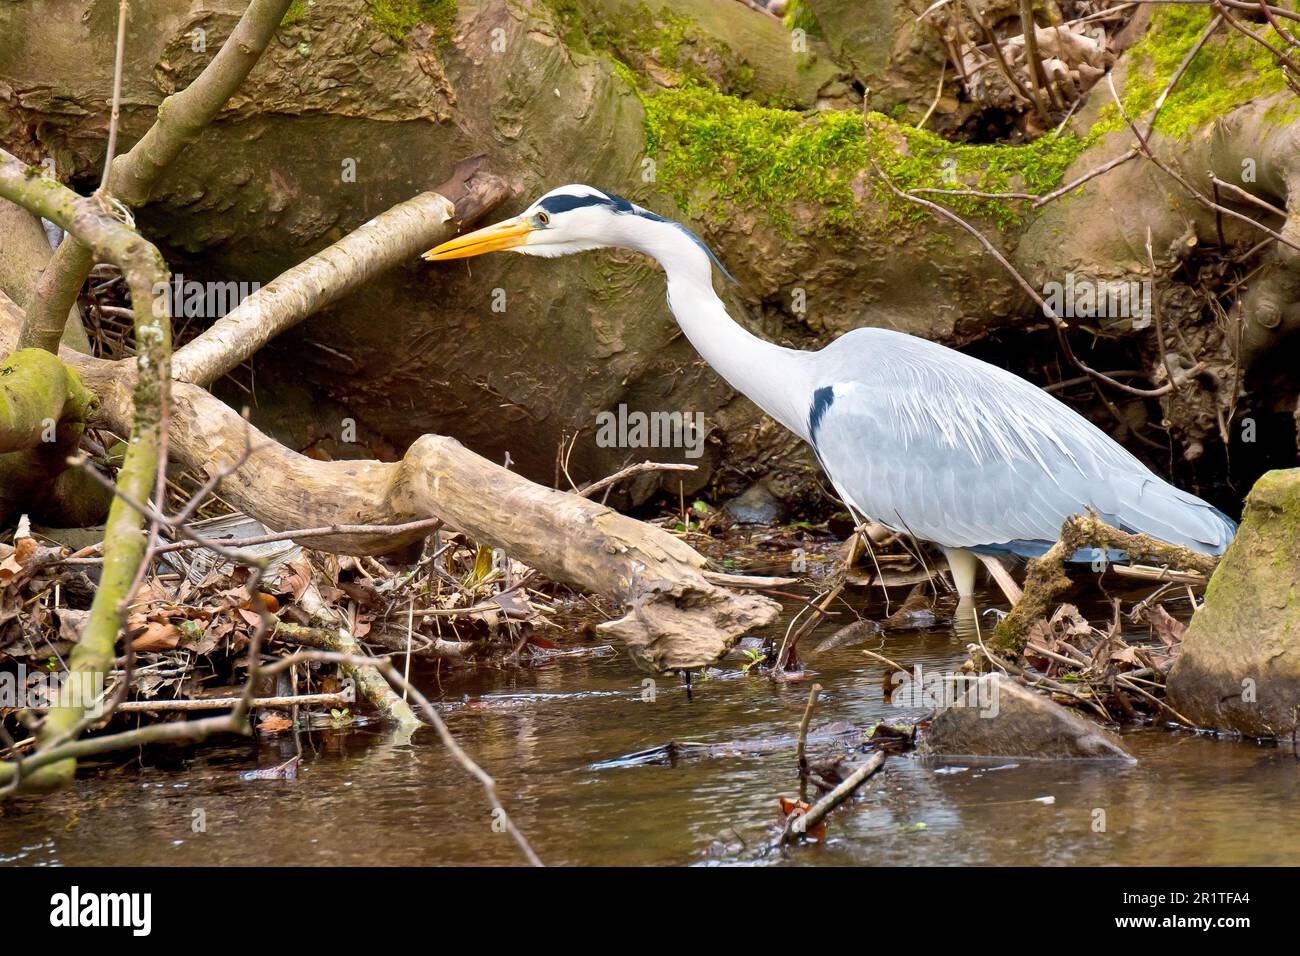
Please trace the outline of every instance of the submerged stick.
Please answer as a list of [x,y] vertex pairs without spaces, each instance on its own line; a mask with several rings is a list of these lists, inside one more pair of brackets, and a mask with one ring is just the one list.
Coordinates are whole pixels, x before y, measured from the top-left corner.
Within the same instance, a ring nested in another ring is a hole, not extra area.
[[797,836],[801,836],[819,823],[836,807],[850,796],[885,764],[888,755],[882,752],[876,752],[869,760],[859,767],[847,778],[824,797],[811,807],[807,813],[791,817],[777,842],[777,846],[789,843]]
[[800,802],[806,802],[808,775],[809,770],[806,755],[806,744],[809,725],[812,713],[822,689],[822,685],[814,683],[810,689],[806,706],[799,727],[799,732],[797,748],[797,760],[799,771],[800,788],[799,795]]

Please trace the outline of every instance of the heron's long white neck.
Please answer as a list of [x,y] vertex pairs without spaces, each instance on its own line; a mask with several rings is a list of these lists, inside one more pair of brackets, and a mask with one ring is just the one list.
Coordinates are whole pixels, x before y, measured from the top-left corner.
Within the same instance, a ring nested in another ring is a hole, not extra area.
[[775,345],[754,335],[734,321],[713,289],[712,265],[706,253],[674,223],[630,217],[632,227],[622,244],[648,254],[658,261],[667,275],[668,304],[684,334],[706,362],[730,384],[791,431],[808,440],[808,410],[813,390],[806,370],[808,353]]

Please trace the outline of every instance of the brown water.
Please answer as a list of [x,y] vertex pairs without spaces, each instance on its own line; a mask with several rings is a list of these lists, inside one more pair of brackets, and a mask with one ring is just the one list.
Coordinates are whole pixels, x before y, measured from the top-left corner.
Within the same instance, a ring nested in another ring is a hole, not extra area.
[[[698,864],[702,863],[893,864],[1300,864],[1300,830],[1293,821],[1300,763],[1291,749],[1220,740],[1157,728],[1124,735],[1139,763],[893,758],[831,821],[827,843],[759,857],[754,850],[775,834],[778,797],[797,791],[794,755],[789,749],[663,762],[621,758],[673,740],[717,742],[789,736],[798,725],[809,684],[775,684],[764,676],[742,674],[733,660],[714,679],[696,680],[690,697],[678,678],[659,679],[654,702],[643,700],[644,675],[621,653],[598,658],[556,660],[527,669],[442,673],[440,691],[452,731],[494,776],[511,816],[549,864]],[[515,864],[521,859],[509,836],[494,832],[481,792],[447,756],[430,730],[399,744],[374,725],[304,735],[304,755],[298,780],[245,780],[240,773],[281,763],[295,752],[291,737],[210,745],[185,758],[151,753],[85,770],[74,787],[38,801],[29,797],[6,806],[0,821],[0,864],[170,864]],[[879,665],[867,663],[857,648],[842,648],[810,661],[825,692],[813,724],[907,720],[923,713],[884,703]],[[965,658],[964,641],[941,626],[869,644],[904,664],[949,671]],[[440,692],[431,672],[420,681],[431,696]]]

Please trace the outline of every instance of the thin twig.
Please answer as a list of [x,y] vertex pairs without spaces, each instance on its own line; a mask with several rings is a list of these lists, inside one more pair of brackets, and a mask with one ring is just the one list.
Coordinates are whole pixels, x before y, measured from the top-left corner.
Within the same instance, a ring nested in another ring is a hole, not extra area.
[[625,467],[613,474],[599,480],[577,492],[583,498],[594,498],[596,494],[624,479],[640,473],[656,471],[671,471],[682,472],[698,470],[698,466],[684,463],[660,463],[645,461]]
[[886,763],[887,755],[883,752],[876,752],[841,783],[803,814],[791,814],[783,831],[777,841],[778,846],[791,842],[796,836],[801,836],[822,821],[832,810],[855,792],[862,784],[879,770]]
[[128,0],[120,0],[118,16],[110,121],[103,172],[97,194],[102,196],[107,195],[110,173],[116,150],[120,115],[121,90],[122,86],[126,24],[128,13]]
[[823,687],[818,683],[814,683],[810,689],[806,706],[799,725],[797,749],[797,760],[800,786],[799,799],[801,803],[806,802],[807,797],[808,767],[806,751],[807,734],[812,713]]
[[1184,74],[1193,60],[1224,19],[1221,15],[1216,15],[1211,20],[1192,47],[1188,51],[1158,97],[1146,126],[1145,134],[1140,138],[1145,144],[1152,134],[1158,117],[1168,96]]

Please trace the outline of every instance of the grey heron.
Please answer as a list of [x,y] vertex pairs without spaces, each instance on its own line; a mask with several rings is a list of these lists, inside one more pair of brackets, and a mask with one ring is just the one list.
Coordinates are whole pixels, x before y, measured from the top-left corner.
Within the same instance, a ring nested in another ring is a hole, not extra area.
[[633,249],[654,258],[666,273],[669,308],[694,348],[727,382],[810,445],[838,494],[859,523],[867,518],[941,548],[961,600],[972,599],[979,555],[1039,555],[1055,542],[1065,518],[1092,508],[1110,525],[1210,554],[1221,554],[1235,533],[1236,523],[1208,503],[1167,483],[1100,429],[1048,393],[1008,371],[931,341],[892,330],[864,327],[847,332],[816,352],[790,349],[762,340],[731,319],[713,286],[713,267],[727,271],[700,238],[683,226],[600,189],[574,183],[548,192],[516,217],[447,241],[422,255],[429,262],[462,258],[501,249],[548,258],[604,247]]

